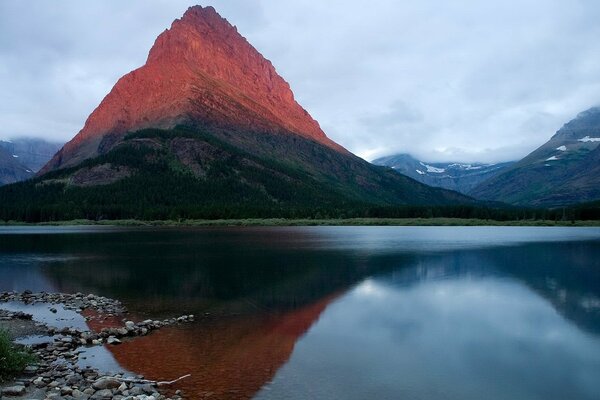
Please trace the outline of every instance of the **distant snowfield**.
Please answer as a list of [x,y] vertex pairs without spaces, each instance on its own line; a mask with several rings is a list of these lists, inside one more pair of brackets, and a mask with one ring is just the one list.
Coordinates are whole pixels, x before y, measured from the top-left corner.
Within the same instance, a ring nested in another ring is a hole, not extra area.
[[553,156],[547,159],[545,160],[548,161],[553,161],[560,160],[555,156]]
[[416,172],[421,175],[425,175],[426,173],[422,171],[417,169]]
[[555,149],[561,151],[566,151],[567,149],[568,148],[564,145],[561,146]]
[[420,164],[425,167],[426,167],[427,171],[427,172],[436,173],[444,173],[445,171],[445,169],[433,167],[433,166],[426,164],[425,164],[421,162]]
[[448,165],[448,168],[456,168],[466,170],[476,170],[481,169],[484,167],[489,167],[495,165],[493,164],[476,165],[468,164],[463,164],[456,163]]
[[592,138],[588,136],[583,137],[585,138],[578,139],[578,141],[583,142],[600,142],[600,138]]

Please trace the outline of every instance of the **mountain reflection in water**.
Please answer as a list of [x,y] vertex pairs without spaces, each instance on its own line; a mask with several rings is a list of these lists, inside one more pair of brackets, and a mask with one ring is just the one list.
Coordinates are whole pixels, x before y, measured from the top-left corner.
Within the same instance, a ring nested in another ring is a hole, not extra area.
[[171,380],[187,374],[192,375],[178,383],[177,387],[197,398],[209,397],[218,398],[244,399],[251,398],[265,383],[272,379],[278,369],[286,363],[294,348],[295,343],[318,319],[320,315],[334,297],[292,311],[275,315],[251,315],[214,321],[202,320],[194,326],[181,326],[170,329],[163,329],[151,335],[111,348],[116,360],[127,369],[133,369],[150,379]]
[[135,320],[195,313],[197,323],[165,329],[109,349],[123,367],[153,379],[170,380],[189,373],[193,376],[179,383],[191,398],[332,398],[417,398],[504,399],[558,398],[593,399],[600,388],[591,377],[600,375],[600,229],[508,228],[472,228],[318,227],[310,228],[191,229],[125,230],[58,234],[38,233],[0,236],[0,290],[23,289],[75,292],[90,292],[123,300]]

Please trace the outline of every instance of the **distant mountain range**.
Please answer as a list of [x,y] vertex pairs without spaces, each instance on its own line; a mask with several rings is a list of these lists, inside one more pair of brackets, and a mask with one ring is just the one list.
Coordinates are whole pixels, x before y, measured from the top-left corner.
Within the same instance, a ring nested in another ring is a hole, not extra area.
[[497,175],[480,184],[468,193],[480,199],[500,201],[512,204],[525,206],[556,207],[600,200],[600,107],[595,107],[581,113],[574,119],[566,124],[546,143],[521,160]]
[[408,154],[398,154],[377,159],[372,162],[372,164],[390,167],[398,172],[430,186],[439,187],[467,194],[475,187],[479,184],[492,177],[499,174],[515,163],[509,162],[493,164],[448,162],[449,163],[429,163],[417,160]]
[[2,147],[0,147],[0,185],[3,185],[21,181],[29,178],[33,176],[34,172],[20,162],[16,156],[12,154]]
[[0,185],[8,184],[24,180],[30,178],[46,164],[62,146],[62,143],[51,142],[38,138],[16,138],[9,141],[4,141],[0,140]]
[[16,156],[21,163],[25,165],[34,172],[38,172],[57,152],[64,144],[64,142],[50,141],[41,138],[31,137],[17,137],[7,141],[0,140],[0,146],[10,153]]
[[600,107],[593,107],[581,113],[565,125],[546,143],[518,162],[509,162],[496,164],[430,163],[420,161],[407,154],[392,155],[374,160],[373,164],[391,167],[398,172],[428,185],[455,190],[482,201],[502,202],[518,206],[553,208],[593,202],[600,200]]
[[[88,118],[82,130],[45,165],[36,179],[0,189],[0,211],[4,211],[5,218],[21,219],[26,213],[40,219],[227,217],[310,215],[318,210],[339,215],[345,210],[363,207],[415,205],[451,205],[474,204],[474,200],[458,193],[428,186],[386,168],[375,166],[361,159],[327,137],[318,124],[296,101],[288,84],[259,52],[211,7],[193,6],[156,39],[145,65],[123,76]],[[27,210],[38,210],[38,215]]]

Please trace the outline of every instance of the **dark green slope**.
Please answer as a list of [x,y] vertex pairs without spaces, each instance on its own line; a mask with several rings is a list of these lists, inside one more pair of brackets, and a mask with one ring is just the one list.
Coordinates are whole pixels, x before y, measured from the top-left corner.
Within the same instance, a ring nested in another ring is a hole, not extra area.
[[0,188],[0,218],[35,221],[83,218],[138,218],[142,219],[193,218],[292,217],[309,216],[321,211],[340,216],[347,210],[357,210],[368,206],[443,205],[473,204],[472,199],[454,192],[428,187],[385,167],[377,167],[349,153],[342,153],[295,135],[261,135],[227,131],[205,132],[197,128],[178,127],[172,130],[145,130],[128,134],[105,153],[71,168],[54,171],[30,181]]
[[571,205],[600,199],[600,108],[593,108],[579,114],[575,119],[566,124],[545,144],[502,173],[484,182],[468,193],[474,197],[486,200],[500,201],[521,206],[555,207]]

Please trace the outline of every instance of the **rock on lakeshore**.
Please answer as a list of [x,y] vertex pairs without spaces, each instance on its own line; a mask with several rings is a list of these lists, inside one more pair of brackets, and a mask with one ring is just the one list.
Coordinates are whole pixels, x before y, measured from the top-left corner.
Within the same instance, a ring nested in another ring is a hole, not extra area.
[[[159,390],[159,383],[143,379],[139,376],[125,376],[121,374],[110,376],[101,374],[97,369],[78,367],[79,348],[83,346],[118,345],[124,340],[132,340],[136,337],[147,335],[153,331],[170,325],[186,323],[194,321],[194,315],[184,315],[179,317],[160,320],[148,320],[136,322],[127,319],[121,327],[103,328],[100,332],[84,331],[70,327],[58,328],[37,323],[46,335],[54,340],[29,346],[37,358],[37,364],[28,366],[19,379],[1,390],[3,398],[27,396],[32,399],[81,399],[85,400],[110,399],[125,399],[168,400]],[[22,302],[26,304],[60,304],[65,308],[80,313],[86,310],[92,310],[100,315],[107,314],[115,316],[126,314],[127,310],[119,301],[94,295],[52,293],[34,293],[27,291],[22,293],[10,292],[0,294],[0,321],[9,321],[24,320],[32,322],[32,315],[21,312],[2,311],[2,302]],[[181,395],[175,395],[169,399],[181,399]]]

